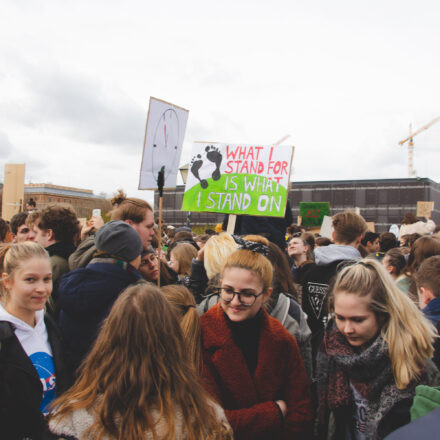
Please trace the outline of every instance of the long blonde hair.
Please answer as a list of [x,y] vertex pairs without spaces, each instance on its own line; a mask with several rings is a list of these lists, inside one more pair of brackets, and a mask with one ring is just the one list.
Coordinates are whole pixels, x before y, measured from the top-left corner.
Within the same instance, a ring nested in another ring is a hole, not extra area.
[[208,279],[212,278],[216,275],[220,273],[223,264],[227,257],[238,249],[238,245],[233,238],[231,234],[225,232],[215,236],[212,236],[206,243],[204,250],[204,267],[205,267]]
[[[105,321],[94,345],[82,366],[82,371],[74,386],[53,403],[55,422],[78,409],[92,409],[96,420],[85,435],[98,440],[109,437],[121,440],[140,440],[150,433],[155,440],[185,437],[189,440],[210,439],[230,439],[230,433],[218,420],[211,399],[202,384],[186,350],[180,326],[173,308],[156,286],[143,284],[130,287],[119,296]],[[167,431],[161,436],[156,432],[157,422],[151,415],[152,409],[157,409]],[[181,422],[182,427],[180,432],[177,422]],[[181,420],[175,411],[181,412]]]
[[404,389],[413,380],[418,378],[427,361],[433,354],[433,348],[432,343],[436,334],[432,325],[415,305],[396,285],[394,281],[381,264],[374,259],[363,259],[353,265],[344,268],[337,276],[332,291],[332,297],[329,303],[330,311],[334,313],[334,296],[341,292],[348,293],[370,298],[369,309],[375,313],[379,323],[381,323],[381,334],[384,341],[387,345],[397,388]]
[[185,342],[186,349],[192,358],[194,365],[197,370],[200,370],[201,366],[201,331],[200,318],[196,308],[196,303],[194,297],[188,289],[182,285],[177,285],[175,284],[162,287],[162,292],[170,303],[175,307],[176,314],[179,320]]

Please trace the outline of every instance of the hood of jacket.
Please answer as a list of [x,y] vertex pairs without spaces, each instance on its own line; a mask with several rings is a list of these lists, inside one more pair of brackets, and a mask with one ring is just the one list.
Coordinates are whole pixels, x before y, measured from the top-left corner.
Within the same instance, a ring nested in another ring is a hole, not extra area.
[[356,260],[361,259],[361,255],[357,249],[351,246],[332,244],[328,246],[323,246],[316,248],[314,252],[315,258],[315,262],[317,266],[325,266],[335,262],[335,261],[348,260]]
[[440,320],[440,298],[434,298],[434,299],[430,301],[422,311],[424,313],[425,317],[429,319],[432,322],[435,327],[437,327],[437,325]]
[[113,263],[97,262],[99,263],[90,263],[87,267],[77,269],[64,275],[60,281],[58,302],[61,309],[73,316],[78,315],[82,316],[93,315],[100,312],[116,299],[120,292],[130,285],[139,281],[142,278],[138,271],[129,265],[125,268]]
[[0,303],[0,321],[6,321],[12,324],[15,333],[18,339],[22,342],[28,339],[32,339],[36,334],[40,334],[45,333],[44,313],[43,309],[36,312],[36,323],[35,327],[31,327],[30,325],[16,317],[7,312],[4,307]]

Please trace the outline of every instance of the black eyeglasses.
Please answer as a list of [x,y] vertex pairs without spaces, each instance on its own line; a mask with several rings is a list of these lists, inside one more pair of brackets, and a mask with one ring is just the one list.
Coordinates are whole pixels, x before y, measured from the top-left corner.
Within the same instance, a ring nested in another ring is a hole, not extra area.
[[237,295],[239,301],[243,306],[247,307],[251,307],[255,303],[256,299],[264,293],[264,290],[258,294],[254,294],[246,291],[236,292],[232,288],[228,287],[218,287],[217,290],[220,297],[224,302],[229,303],[234,299],[235,295]]

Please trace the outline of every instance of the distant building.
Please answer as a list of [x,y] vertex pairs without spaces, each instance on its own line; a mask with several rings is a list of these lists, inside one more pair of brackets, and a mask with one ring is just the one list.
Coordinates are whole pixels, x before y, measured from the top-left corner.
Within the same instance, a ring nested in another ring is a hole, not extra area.
[[[410,212],[416,214],[417,201],[435,201],[432,217],[436,224],[440,224],[440,184],[426,178],[404,178],[402,179],[356,180],[297,182],[292,182],[289,194],[293,217],[296,221],[299,214],[299,202],[323,201],[330,202],[330,206],[332,215],[350,208],[359,207],[361,215],[369,222],[375,222],[377,232],[387,231],[392,223],[399,224],[405,213]],[[163,218],[166,223],[177,226],[184,225],[188,214],[181,211],[184,187],[179,185],[176,189],[164,190],[163,205]],[[223,220],[224,214],[192,212],[190,221],[193,226],[219,223]],[[155,190],[155,213],[158,213],[158,194]]]
[[24,184],[24,203],[27,203],[31,197],[37,203],[37,209],[42,209],[51,204],[63,203],[71,205],[78,217],[90,217],[93,209],[100,209],[104,213],[111,209],[110,202],[103,197],[93,194],[93,190],[75,188],[49,184]]

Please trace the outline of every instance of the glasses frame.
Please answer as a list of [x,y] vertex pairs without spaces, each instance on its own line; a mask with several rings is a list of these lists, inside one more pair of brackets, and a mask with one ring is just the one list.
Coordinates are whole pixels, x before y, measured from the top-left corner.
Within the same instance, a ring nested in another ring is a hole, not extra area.
[[265,293],[265,290],[264,290],[258,294],[246,293],[248,295],[252,296],[254,299],[252,303],[253,304],[247,304],[242,301],[241,296],[241,295],[246,292],[238,292],[231,289],[233,295],[231,299],[227,300],[222,297],[222,292],[226,289],[228,288],[225,287],[218,287],[217,289],[219,296],[224,302],[228,304],[232,302],[235,296],[237,295],[239,301],[242,306],[247,307],[252,307],[255,303],[257,298]]

